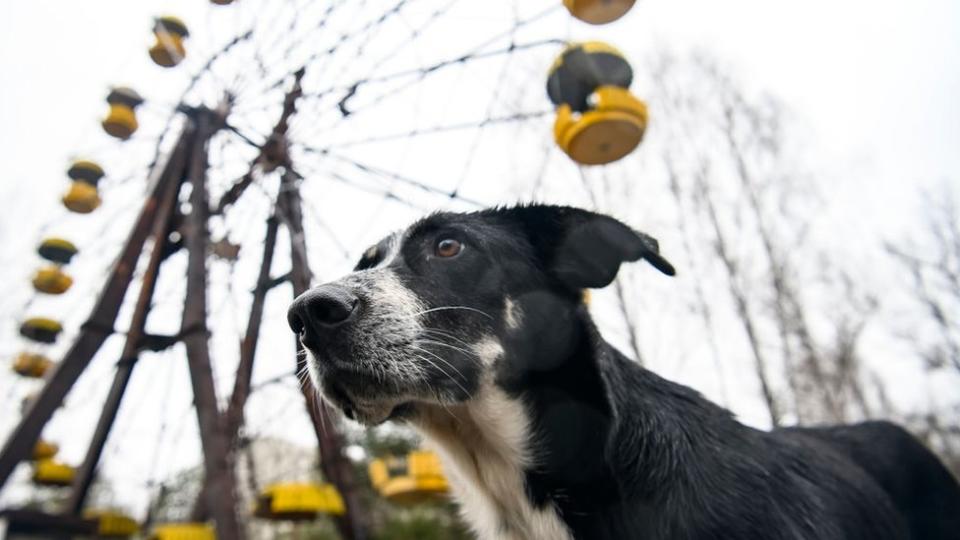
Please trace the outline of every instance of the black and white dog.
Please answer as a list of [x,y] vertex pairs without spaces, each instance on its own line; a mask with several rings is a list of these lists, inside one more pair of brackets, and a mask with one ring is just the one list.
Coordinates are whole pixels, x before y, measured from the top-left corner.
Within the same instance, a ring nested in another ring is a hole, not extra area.
[[631,362],[601,338],[581,300],[581,290],[609,285],[622,263],[644,259],[666,275],[675,271],[659,253],[656,240],[608,217],[569,207],[531,205],[461,214],[436,213],[370,247],[351,275],[308,291],[291,305],[288,321],[312,356],[309,363],[312,380],[325,397],[349,417],[369,426],[394,419],[412,425],[438,448],[466,519],[481,538],[528,539],[960,539],[960,487],[937,458],[904,430],[885,421],[826,428],[792,428],[763,432],[739,424],[730,413],[688,388],[663,379]]

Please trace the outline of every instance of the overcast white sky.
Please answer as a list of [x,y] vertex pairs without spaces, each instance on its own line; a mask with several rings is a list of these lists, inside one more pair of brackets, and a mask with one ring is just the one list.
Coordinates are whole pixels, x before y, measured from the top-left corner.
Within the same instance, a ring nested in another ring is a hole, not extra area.
[[[786,103],[826,172],[835,179],[835,211],[874,215],[872,234],[895,235],[919,214],[918,187],[960,177],[960,3],[949,0],[873,0],[774,2],[767,0],[641,0],[626,18],[605,27],[578,24],[561,10],[538,22],[518,43],[546,37],[603,39],[616,45],[631,58],[644,58],[659,48],[708,51],[728,64],[754,89],[770,91]],[[129,219],[142,191],[142,172],[169,106],[174,103],[189,73],[211,49],[256,19],[267,25],[280,1],[241,0],[238,6],[211,9],[203,0],[93,0],[82,2],[37,0],[5,3],[0,12],[0,161],[3,165],[0,199],[8,203],[0,218],[0,314],[4,317],[0,352],[5,358],[18,351],[14,321],[23,315],[28,277],[36,262],[31,252],[42,231],[73,235],[80,246],[104,255],[78,270],[78,287],[96,283],[114,250],[103,238],[116,238],[109,224]],[[173,391],[163,435],[129,411],[118,421],[118,432],[139,442],[112,446],[110,455],[123,462],[109,471],[118,478],[130,477],[123,494],[134,497],[133,508],[143,508],[143,481],[195,461],[194,418],[181,394]],[[377,70],[386,74],[451,56],[510,26],[514,11],[510,2],[462,2],[435,27],[430,43]],[[105,192],[105,206],[93,217],[66,216],[58,204],[67,163],[78,154],[104,158],[116,188]],[[79,395],[71,395],[69,420],[60,419],[50,428],[65,446],[66,459],[78,462],[112,368],[109,358],[95,364]],[[319,142],[353,139],[374,129],[393,134],[411,129],[408,115],[455,120],[464,109],[456,97],[429,87],[409,103],[427,103],[428,113],[388,108],[383,116],[316,137]],[[105,110],[104,95],[111,84],[133,85],[149,99],[141,117],[144,134],[122,146],[102,135],[97,124]],[[194,32],[188,46],[193,64],[167,72],[148,63],[151,16],[168,13],[182,16]],[[464,152],[446,153],[437,149],[469,145],[472,139],[449,136],[440,147],[435,141],[392,147],[375,157],[404,171],[460,171]],[[145,375],[131,387],[131,401],[157,386],[183,384],[186,374],[175,352],[143,362]],[[340,232],[352,254],[413,214],[396,211]],[[363,202],[331,185],[314,194],[324,216],[371,215]],[[497,65],[463,70],[453,84],[471,100],[499,87]],[[556,48],[520,55],[502,88],[513,91],[523,73],[543,73]],[[27,390],[5,371],[0,371],[1,434],[11,427],[17,399]],[[289,414],[290,387],[268,399],[284,420],[282,432],[300,429],[299,441],[310,443],[304,419]],[[468,176],[464,187],[486,202],[498,202],[508,184]],[[476,167],[483,174],[521,176],[537,168],[538,159]],[[178,429],[190,443],[171,449],[159,471],[150,470],[154,440],[169,442]],[[549,109],[538,74],[525,96],[508,100],[529,111]],[[499,142],[539,150],[549,144],[549,122],[542,122],[522,140]],[[411,0],[407,23],[411,24],[448,2]],[[332,261],[320,257],[313,263],[323,278],[344,270],[341,256]],[[522,15],[536,13],[560,0],[522,1]],[[257,369],[259,379],[286,371],[288,364],[280,362]],[[242,222],[267,210],[254,201],[234,220]],[[285,310],[286,298],[275,298],[266,311],[276,319]],[[88,300],[72,299],[69,316],[82,317]],[[365,14],[385,10],[396,2],[368,1]],[[381,39],[389,48],[389,32],[402,33],[400,27],[370,39],[369,55]],[[269,125],[276,111],[250,118],[250,126]],[[291,343],[282,328],[271,334],[285,352]],[[255,247],[260,234],[255,228],[244,245]],[[143,410],[154,411],[159,398],[149,397]],[[56,313],[64,305],[49,301],[42,306]],[[241,309],[233,315],[233,325],[242,329]],[[267,94],[264,101],[279,104],[279,95]],[[260,422],[269,425],[272,412],[265,411]],[[332,84],[315,77],[316,89]],[[298,128],[308,133],[312,117]],[[248,69],[232,63],[223,70]],[[426,207],[440,203],[423,198]],[[246,159],[234,159],[233,170]]]

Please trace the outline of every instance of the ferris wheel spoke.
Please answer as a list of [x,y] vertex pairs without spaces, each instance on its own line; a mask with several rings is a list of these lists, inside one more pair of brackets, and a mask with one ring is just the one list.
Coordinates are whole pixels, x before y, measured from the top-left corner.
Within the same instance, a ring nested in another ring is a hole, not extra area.
[[[406,49],[437,20],[454,6],[460,0],[452,0],[432,13],[424,23],[410,30],[409,35],[404,41],[393,46],[386,55],[382,56],[369,67],[368,72],[374,72],[385,63]],[[345,117],[345,103],[351,93],[356,91],[360,84],[347,90],[347,95],[343,96],[336,103]],[[337,75],[331,78],[339,81],[348,75],[348,71],[354,64],[349,62],[343,65]],[[304,100],[314,113],[318,113],[322,98],[331,95],[332,93],[310,102],[308,98]],[[361,54],[366,42],[357,47],[357,53]],[[297,119],[300,123],[306,115],[302,115]],[[368,33],[369,37],[373,37],[374,33]],[[324,57],[329,61],[331,56]]]
[[507,47],[490,51],[481,51],[488,43],[481,44],[469,52],[422,67],[397,72],[385,75],[368,77],[357,79],[350,83],[331,86],[312,93],[305,93],[303,97],[307,99],[325,96],[330,93],[342,93],[356,87],[387,82],[399,79],[407,79],[411,78],[420,79],[429,74],[448,67],[463,64],[469,61],[485,59],[514,53],[520,51],[546,46],[562,45],[566,41],[558,39],[544,39],[522,44],[511,44]]
[[480,202],[461,196],[454,192],[446,190],[395,172],[390,171],[381,167],[360,162],[348,157],[331,152],[302,145],[297,146],[307,153],[318,154],[345,164],[373,178],[382,180],[395,181],[410,186],[426,193],[451,199],[456,199],[469,205],[479,207],[484,205]]
[[371,186],[364,182],[353,179],[337,171],[325,169],[312,169],[307,173],[310,178],[329,179],[367,193],[380,196],[384,199],[393,201],[415,210],[422,212],[428,210],[424,206],[414,202],[407,198],[396,193],[390,186],[384,187],[381,185]]
[[[331,123],[315,128],[315,133],[334,129],[348,117],[372,110],[388,100],[397,98],[405,91],[421,83],[432,74],[440,70],[453,66],[462,65],[467,62],[477,60],[487,59],[511,54],[517,51],[562,43],[559,39],[549,39],[518,45],[512,45],[504,49],[460,56],[417,69],[380,77],[375,77],[362,80],[349,87],[337,87],[341,96],[341,100],[332,105],[327,107],[327,111],[337,111],[335,118]],[[343,98],[351,98],[361,86],[369,84],[378,84],[399,79],[408,79],[400,84],[382,91],[361,104],[356,104],[351,101],[345,102]],[[323,93],[305,97],[321,97]],[[332,89],[328,89],[329,94],[336,91]],[[345,107],[349,114],[343,114]]]
[[488,126],[499,124],[505,124],[521,122],[545,117],[554,113],[551,109],[542,111],[523,112],[501,117],[488,117],[480,120],[447,125],[430,126],[423,128],[404,132],[379,135],[336,143],[315,149],[316,151],[325,152],[336,150],[341,150],[357,146],[428,136],[457,131],[481,129]]
[[[458,193],[467,177],[469,171],[471,170],[476,153],[483,136],[489,123],[484,122],[476,131],[467,153],[467,157],[464,161],[463,169],[457,182],[452,192]],[[486,115],[488,120],[493,113],[495,105],[499,102],[502,85],[496,85],[487,106]],[[513,56],[509,55],[503,62],[496,80],[501,81],[505,78]],[[510,35],[511,44],[514,43],[514,34]]]
[[349,259],[352,255],[350,251],[340,239],[338,235],[333,228],[322,219],[322,215],[313,202],[313,201],[306,197],[303,197],[305,208],[307,212],[319,228],[322,229],[334,245],[339,249],[341,254],[344,258]]
[[[296,49],[312,38],[316,38],[319,32],[325,28],[338,10],[345,6],[356,4],[347,0],[331,1],[321,15],[312,21],[313,26],[300,33],[294,33],[292,28],[287,32],[279,34],[272,46],[266,48],[266,50],[277,50],[279,58],[284,59],[292,57]],[[298,16],[295,12],[292,23],[300,22],[305,24],[312,19],[305,16]]]
[[[420,26],[412,30],[408,38],[403,42],[394,47],[385,55],[381,57],[372,64],[370,71],[373,72],[380,68],[387,62],[395,57],[413,43],[436,21],[456,5],[461,0],[451,0],[450,2],[433,12],[425,22]],[[341,72],[340,77],[346,75],[346,72]]]
[[[310,54],[303,60],[296,63],[305,67],[322,58],[336,54],[341,47],[352,39],[376,28],[382,25],[401,10],[408,0],[400,0],[388,10],[375,19],[368,22],[358,29],[342,33],[331,45]],[[267,82],[261,89],[266,91],[279,88],[285,79],[281,77]],[[301,43],[296,42],[283,51],[281,59],[295,58],[295,50]],[[324,17],[317,25],[318,30],[327,24],[329,17]]]

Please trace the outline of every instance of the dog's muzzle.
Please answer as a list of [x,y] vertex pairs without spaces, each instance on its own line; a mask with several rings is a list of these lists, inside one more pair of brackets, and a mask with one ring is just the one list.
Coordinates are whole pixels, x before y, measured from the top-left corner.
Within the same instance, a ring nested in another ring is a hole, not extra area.
[[367,272],[361,277],[369,281],[355,279],[320,285],[302,294],[291,305],[288,311],[288,322],[309,354],[305,358],[307,369],[316,390],[328,401],[339,408],[349,417],[373,426],[387,419],[411,396],[420,394],[424,367],[418,360],[416,349],[410,349],[420,331],[415,315],[421,308],[412,295],[406,295],[391,274]]
[[317,350],[328,344],[333,334],[354,319],[357,310],[359,299],[346,288],[335,284],[324,284],[308,291],[296,299],[288,310],[288,322],[292,330],[296,333],[307,348]]

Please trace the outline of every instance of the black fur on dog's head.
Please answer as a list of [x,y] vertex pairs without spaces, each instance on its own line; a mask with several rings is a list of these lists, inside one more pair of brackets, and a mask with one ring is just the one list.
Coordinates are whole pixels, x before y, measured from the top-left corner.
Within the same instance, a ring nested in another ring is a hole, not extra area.
[[418,404],[452,404],[469,400],[485,380],[504,386],[515,384],[528,373],[547,369],[566,358],[576,333],[572,325],[584,288],[604,287],[613,281],[622,263],[644,259],[666,274],[674,274],[673,266],[658,254],[658,241],[609,217],[570,207],[529,205],[464,213],[435,213],[369,248],[352,273],[339,280],[313,288],[294,301],[287,318],[311,355],[308,364],[312,380],[325,397],[352,418],[369,425],[416,412]]

